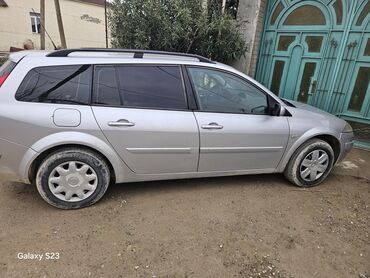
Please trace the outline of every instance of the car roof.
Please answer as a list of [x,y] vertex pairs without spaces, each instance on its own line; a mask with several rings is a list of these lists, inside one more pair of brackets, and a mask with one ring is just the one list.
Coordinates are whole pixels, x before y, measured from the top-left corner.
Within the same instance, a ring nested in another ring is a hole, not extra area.
[[[186,53],[168,52],[163,51],[147,50],[125,49],[121,49],[87,48],[81,48],[79,49],[63,49],[54,51],[36,50],[28,50],[16,52],[10,54],[10,59],[15,62],[18,62],[25,57],[31,58],[34,57],[42,58],[46,57],[53,58],[67,58],[76,57],[89,59],[108,58],[135,58],[136,63],[138,58],[147,59],[160,59],[165,62],[167,60],[171,61],[176,60],[177,62],[186,61],[202,62],[212,64],[217,63],[209,59],[199,55]],[[52,59],[46,59],[50,61]]]
[[150,64],[169,65],[184,65],[199,66],[227,71],[227,72],[235,74],[248,80],[256,86],[265,91],[269,91],[270,96],[277,100],[281,104],[286,105],[267,88],[249,76],[228,65],[212,61],[206,61],[209,59],[202,57],[206,60],[201,61],[196,54],[194,57],[188,56],[176,55],[163,53],[147,54],[144,53],[143,57],[134,58],[133,52],[117,53],[105,52],[101,50],[97,53],[90,51],[87,53],[83,51],[76,51],[65,56],[50,57],[49,53],[55,53],[52,51],[29,50],[12,53],[10,56],[10,60],[17,63],[21,61],[25,71],[26,72],[36,67],[49,66],[74,65],[88,64],[101,65],[121,64],[140,65]]
[[[11,53],[9,57],[11,61],[18,63],[22,59],[31,61],[36,66],[68,65],[79,64],[176,64],[204,66],[222,69],[230,71],[237,72],[235,69],[225,64],[215,62],[201,56],[195,55],[171,52],[167,52],[153,51],[146,53],[141,57],[135,59],[134,50],[121,53],[112,51],[108,52],[101,51],[96,52],[92,51],[86,52],[81,49],[81,51],[78,50],[71,53],[66,56],[52,56],[52,54],[57,52],[41,50],[28,50]],[[199,57],[205,59],[200,61]]]

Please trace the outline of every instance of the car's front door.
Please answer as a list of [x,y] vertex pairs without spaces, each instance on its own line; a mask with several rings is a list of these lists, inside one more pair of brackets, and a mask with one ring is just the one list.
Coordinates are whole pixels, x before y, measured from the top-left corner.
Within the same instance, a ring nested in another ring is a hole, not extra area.
[[116,151],[131,170],[139,174],[153,174],[191,172],[196,172],[199,153],[199,133],[196,121],[192,111],[188,111],[180,67],[176,66],[144,65],[139,66],[131,65],[114,66],[96,66],[94,77],[93,112],[100,127],[105,135]]
[[271,116],[269,112],[268,98],[266,94],[247,81],[232,74],[222,71],[201,67],[188,67],[188,72],[191,78],[198,102],[199,110],[195,114],[200,130],[200,155],[198,171],[229,171],[246,170],[271,172],[276,168],[285,150],[289,134],[288,119],[283,116]]

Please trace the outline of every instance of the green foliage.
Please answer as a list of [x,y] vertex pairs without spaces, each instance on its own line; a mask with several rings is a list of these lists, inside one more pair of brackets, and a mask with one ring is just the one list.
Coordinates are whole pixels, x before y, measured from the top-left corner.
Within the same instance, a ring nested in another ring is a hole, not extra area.
[[201,4],[201,0],[113,0],[112,7],[109,17],[113,47],[170,51],[199,54],[220,62],[228,62],[240,58],[244,53],[246,49],[245,43],[236,29],[233,21],[229,14],[221,14],[221,7],[214,0],[210,0],[207,11],[204,10]]
[[0,57],[0,66],[1,66],[6,62],[8,58],[6,57]]

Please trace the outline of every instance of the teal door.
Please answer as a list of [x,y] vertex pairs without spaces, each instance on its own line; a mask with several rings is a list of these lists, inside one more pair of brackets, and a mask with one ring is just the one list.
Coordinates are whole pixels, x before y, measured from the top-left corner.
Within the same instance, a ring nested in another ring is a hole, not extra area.
[[[286,98],[312,104],[313,97],[316,89],[318,74],[321,63],[320,52],[321,54],[322,43],[325,39],[325,34],[318,35],[307,32],[295,33],[285,33],[283,32],[278,34],[275,56],[271,73],[270,87],[274,93],[284,98]],[[284,75],[284,69],[286,72]]]
[[[363,34],[362,42],[359,46],[359,53],[356,60],[355,60],[353,69],[351,73],[349,88],[344,107],[343,115],[350,117],[354,117],[360,120],[366,119],[370,118],[370,34]],[[358,39],[359,34],[355,34]]]
[[347,101],[345,105],[346,110],[345,112],[350,115],[356,116],[360,118],[366,117],[368,115],[370,107],[369,108],[370,100],[370,88],[369,84],[370,78],[370,67],[368,63],[358,63],[354,72],[353,73],[355,77],[352,79],[352,83],[350,87],[350,93],[348,96]]
[[268,2],[267,12],[255,78],[280,97],[307,103],[344,118],[370,124],[370,87],[369,83],[370,73],[370,0],[273,0]]

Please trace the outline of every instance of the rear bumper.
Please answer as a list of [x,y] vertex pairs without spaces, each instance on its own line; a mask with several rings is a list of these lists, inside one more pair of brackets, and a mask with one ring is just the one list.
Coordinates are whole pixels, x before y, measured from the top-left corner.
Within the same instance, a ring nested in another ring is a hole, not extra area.
[[26,169],[26,165],[27,167],[29,162],[25,161],[26,154],[28,154],[31,152],[35,152],[29,148],[0,138],[0,180],[5,181],[11,181],[24,182],[28,183],[28,169]]
[[354,144],[354,134],[352,133],[341,133],[340,138],[341,147],[341,151],[337,161],[337,163],[342,161],[346,156],[352,149]]

